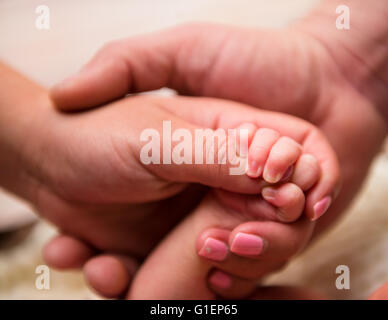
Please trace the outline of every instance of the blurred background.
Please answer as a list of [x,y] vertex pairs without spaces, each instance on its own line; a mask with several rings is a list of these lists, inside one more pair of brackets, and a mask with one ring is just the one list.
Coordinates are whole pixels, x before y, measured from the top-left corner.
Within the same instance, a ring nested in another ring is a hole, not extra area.
[[[112,40],[152,31],[190,21],[206,21],[252,27],[281,27],[307,13],[319,0],[238,0],[165,0],[161,1],[149,0],[46,0],[0,0],[0,59],[4,61],[41,84],[48,87],[75,72],[105,43]],[[344,219],[327,234],[296,259],[283,271],[267,279],[268,283],[307,285],[323,291],[337,299],[365,298],[375,289],[388,280],[388,213],[386,197],[388,193],[388,155],[382,151],[374,164],[365,186]],[[57,272],[51,270],[51,290],[37,290],[35,284],[37,266],[44,263],[41,257],[41,246],[56,232],[54,228],[37,219],[28,205],[0,190],[0,299],[93,299],[97,298],[86,286],[80,272]],[[335,286],[335,270],[337,265],[348,265],[351,273],[351,290],[337,290]],[[35,10],[40,5],[46,5],[50,10],[50,30],[39,30],[34,26],[38,15]]]

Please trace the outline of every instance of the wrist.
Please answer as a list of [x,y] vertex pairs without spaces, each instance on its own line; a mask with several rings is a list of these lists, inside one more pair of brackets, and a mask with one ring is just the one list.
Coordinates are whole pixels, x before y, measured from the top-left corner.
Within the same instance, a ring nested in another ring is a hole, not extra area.
[[[325,0],[320,6],[304,19],[296,23],[295,27],[318,40],[334,61],[337,69],[351,86],[370,101],[371,105],[375,106],[387,123],[388,121],[388,25],[388,8],[384,0],[372,0],[367,3],[363,0]],[[350,10],[350,30],[337,29],[336,20],[339,15],[335,9],[340,5],[347,5]]]
[[39,157],[38,146],[43,134],[42,131],[47,123],[44,123],[44,115],[50,106],[50,101],[46,90],[38,86],[7,67],[0,64],[0,82],[2,85],[0,89],[0,165],[1,169],[0,174],[0,185],[15,194],[29,201],[34,202],[35,196],[35,192],[39,183],[38,174],[40,164]]

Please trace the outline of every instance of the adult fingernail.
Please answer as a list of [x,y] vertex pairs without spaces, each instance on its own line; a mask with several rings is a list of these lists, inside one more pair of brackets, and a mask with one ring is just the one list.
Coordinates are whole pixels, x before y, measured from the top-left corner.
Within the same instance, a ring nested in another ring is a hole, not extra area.
[[199,250],[199,255],[205,258],[216,261],[222,261],[226,259],[228,253],[228,249],[227,245],[223,242],[219,240],[210,237],[206,239],[204,244],[200,251]]
[[249,255],[259,255],[263,250],[264,246],[264,242],[262,238],[258,236],[250,234],[248,234],[240,232],[236,234],[232,243],[231,247],[231,251],[236,254]]
[[314,212],[314,215],[312,219],[310,220],[314,221],[321,217],[328,209],[330,207],[332,200],[333,199],[329,196],[327,196],[315,204],[313,208]]
[[221,271],[217,270],[218,271],[213,272],[211,276],[209,278],[209,282],[212,286],[217,287],[222,289],[226,289],[230,288],[232,284],[232,280],[230,276],[227,274]]
[[278,191],[275,188],[271,187],[266,187],[262,189],[262,195],[265,200],[270,201],[275,199]]

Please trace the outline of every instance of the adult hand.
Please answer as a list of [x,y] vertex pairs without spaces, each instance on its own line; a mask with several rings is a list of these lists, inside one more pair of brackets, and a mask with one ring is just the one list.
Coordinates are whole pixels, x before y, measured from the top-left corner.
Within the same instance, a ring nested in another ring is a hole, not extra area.
[[[271,122],[274,129],[300,142],[307,136],[313,137],[304,141],[307,151],[319,155],[322,146],[326,150],[328,145],[313,142],[321,135],[312,126],[300,120],[292,120],[298,129],[280,126],[269,112],[259,112],[240,104],[204,98],[174,98],[130,97],[111,104],[106,108],[101,108],[83,113],[69,114],[59,113],[54,109],[46,91],[4,66],[0,64],[1,98],[1,131],[0,150],[3,155],[0,165],[8,170],[1,171],[1,181],[2,185],[31,201],[42,215],[54,223],[60,230],[86,242],[89,246],[79,247],[69,238],[59,238],[56,242],[64,251],[67,245],[72,246],[73,256],[67,259],[62,250],[47,250],[46,255],[60,268],[79,267],[96,252],[115,252],[123,259],[120,285],[103,292],[111,296],[122,292],[135,269],[138,260],[142,260],[159,240],[185,215],[196,205],[203,194],[202,188],[187,188],[187,182],[199,182],[213,186],[219,185],[237,192],[258,193],[262,187],[256,181],[244,176],[232,176],[223,173],[228,169],[228,165],[187,166],[185,172],[185,166],[163,165],[142,166],[139,159],[140,145],[138,140],[143,129],[149,126],[160,129],[163,120],[170,120],[173,127],[184,128],[193,131],[197,128],[230,128],[253,120],[260,128]],[[331,153],[324,152],[332,161],[323,161],[337,172],[335,160]],[[275,115],[275,119],[286,118],[281,121],[288,123],[286,115]],[[169,207],[168,217],[162,214]]]
[[357,192],[373,158],[379,149],[386,132],[384,120],[369,98],[361,94],[341,71],[338,60],[334,60],[326,45],[311,35],[308,24],[283,30],[255,30],[213,25],[200,24],[177,27],[160,33],[117,41],[105,46],[80,73],[54,88],[51,95],[60,110],[71,110],[87,108],[121,97],[128,93],[152,90],[166,86],[174,89],[183,94],[219,97],[243,102],[261,108],[289,113],[303,118],[317,125],[328,138],[338,155],[343,173],[343,191],[340,198],[319,223],[322,228],[328,224],[343,211]]
[[[167,86],[176,90],[181,94],[200,95],[219,97],[240,101],[262,108],[290,113],[304,118],[316,124],[327,136],[338,154],[343,175],[343,190],[339,198],[319,222],[317,232],[329,225],[347,206],[361,185],[371,161],[379,149],[386,132],[385,121],[382,115],[382,106],[386,101],[387,49],[383,42],[379,41],[386,32],[384,25],[386,11],[381,0],[375,0],[367,4],[369,14],[365,15],[365,2],[352,0],[352,29],[346,35],[333,28],[334,14],[338,1],[326,1],[315,13],[296,25],[284,30],[253,30],[213,25],[191,25],[179,27],[156,34],[118,41],[103,48],[89,64],[77,75],[54,89],[52,95],[58,107],[64,110],[88,108],[123,96],[128,93],[145,91]],[[372,27],[374,36],[370,37]]]

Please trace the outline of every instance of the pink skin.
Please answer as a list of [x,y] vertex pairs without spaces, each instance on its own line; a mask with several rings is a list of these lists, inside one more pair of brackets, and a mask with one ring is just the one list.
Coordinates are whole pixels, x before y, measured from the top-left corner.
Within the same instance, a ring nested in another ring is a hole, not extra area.
[[288,168],[292,166],[298,159],[302,152],[302,147],[297,143],[293,140],[287,137],[282,137],[273,145],[268,157],[266,164],[264,168],[263,176],[264,180],[270,183],[275,183],[279,182],[286,172]]
[[[68,261],[67,268],[79,268],[79,263],[83,264],[88,261],[89,267],[84,269],[86,279],[92,287],[96,289],[100,294],[106,297],[120,297],[123,287],[128,287],[130,283],[129,277],[135,273],[131,267],[127,269],[127,275],[122,278],[121,273],[122,272],[121,265],[125,265],[126,257],[114,256],[110,256],[111,260],[96,258],[90,259],[94,254],[93,250],[88,247],[84,242],[67,236],[59,236],[54,239],[45,247],[45,256],[50,258],[50,254],[46,251],[59,249],[62,253],[61,257],[62,261]],[[329,298],[321,293],[305,288],[279,287],[267,287],[255,289],[253,285],[251,289],[245,295],[242,291],[240,296],[246,296],[255,290],[253,294],[250,295],[251,299],[304,299],[312,300]],[[215,292],[225,296],[225,292],[242,280],[237,278],[219,270],[215,270],[209,277],[209,284]],[[104,268],[108,268],[112,276],[109,282],[99,289],[100,281],[107,277],[96,277],[90,269],[97,268]],[[368,299],[373,300],[388,300],[388,284],[385,284],[371,295]],[[213,273],[216,273],[216,280],[212,279]],[[80,251],[84,253],[79,255]]]
[[[304,21],[296,27],[280,30],[260,30],[239,28],[210,24],[196,24],[181,26],[153,34],[117,41],[106,46],[89,62],[85,70],[69,81],[54,88],[52,95],[58,107],[64,110],[71,110],[92,107],[123,96],[129,92],[139,92],[168,86],[183,94],[214,96],[248,103],[258,107],[290,113],[304,118],[319,126],[329,138],[338,153],[347,172],[345,194],[342,198],[342,205],[334,211],[330,210],[320,222],[322,228],[331,222],[346,205],[356,192],[362,181],[372,157],[377,151],[385,133],[383,122],[371,103],[354,90],[355,86],[348,81],[353,77],[345,78],[338,65],[343,60],[347,65],[351,60],[345,50],[333,50],[337,54],[334,62],[328,39],[320,39],[337,33],[329,20],[321,25],[328,28],[323,32],[317,32],[319,40],[312,33],[317,31],[316,25],[312,28]],[[306,200],[307,214],[314,216],[313,206],[327,196],[327,191],[333,183],[329,180],[323,179],[308,193]],[[346,150],[346,145],[358,135],[364,138],[357,142],[358,148],[357,156],[351,157]],[[374,128],[373,133],[364,134],[365,127]],[[354,125],[346,127],[347,133],[342,135],[344,123]],[[330,167],[324,166],[324,172],[331,171]],[[241,63],[236,67],[236,56]],[[293,57],[293,63],[289,64],[289,57]],[[360,70],[359,66],[350,70]]]
[[267,159],[272,146],[277,141],[279,137],[279,133],[273,130],[262,128],[258,129],[254,136],[249,152],[248,165],[249,165],[247,173],[249,177],[255,178],[259,177],[263,174],[265,163]]
[[[224,42],[229,32],[243,45],[245,39],[250,40],[255,35],[246,30],[224,28],[214,25],[193,25],[173,29],[135,39],[126,39],[108,45],[95,56],[78,75],[58,85],[52,91],[52,97],[56,103],[57,107],[63,110],[72,110],[92,107],[123,96],[129,92],[138,92],[151,90],[169,85],[180,92],[187,91],[187,88],[182,87],[182,83],[172,79],[171,83],[165,83],[169,78],[165,74],[173,70],[185,77],[190,75],[186,69],[190,67],[197,68],[190,59],[195,55],[201,56],[205,53],[191,51],[190,41],[186,42],[187,37],[194,40],[203,31],[209,32],[214,36],[210,43],[205,45],[215,49]],[[321,179],[309,193],[306,200],[306,211],[312,218],[314,204],[329,194],[331,190],[337,181],[338,175],[333,175],[329,178]],[[182,69],[176,68],[178,49],[182,49],[183,45],[187,46],[187,55],[178,56],[188,59],[189,65],[182,63]],[[156,67],[153,71],[152,81],[148,78],[149,70],[145,67],[151,60]],[[155,54],[160,44],[164,49],[165,57]],[[272,178],[272,174],[267,168],[267,180],[276,181],[280,176]],[[327,167],[328,164],[321,160],[325,172],[332,172],[333,168]],[[228,87],[241,87],[234,84],[225,87],[222,91],[235,92]],[[202,88],[212,91],[213,86],[206,83]],[[121,52],[131,52],[128,57],[121,54]],[[136,88],[132,87],[131,80],[136,82]],[[261,105],[272,105],[267,100]],[[287,98],[291,101],[294,94],[290,94]],[[195,88],[190,88],[193,94],[197,93]],[[226,75],[216,74],[220,79]],[[259,101],[255,101],[253,105],[260,105]],[[256,93],[263,94],[263,88]],[[244,92],[240,92],[238,96],[244,96]],[[248,122],[251,120],[246,118],[243,122]],[[214,51],[210,56],[219,53]],[[248,97],[253,96],[250,91]],[[284,93],[280,96],[287,97]],[[173,64],[165,64],[166,61]],[[237,75],[241,82],[241,76]],[[214,88],[215,92],[220,88]],[[227,75],[228,79],[233,77]],[[277,36],[271,34],[270,37]],[[266,127],[264,123],[261,127]]]
[[[291,221],[298,218],[301,212],[301,208],[304,207],[300,205],[300,200],[304,201],[304,198],[298,198],[297,194],[303,194],[303,192],[295,185],[291,183],[286,183],[280,188],[287,188],[290,190],[282,195],[282,192],[278,192],[281,196],[278,198],[273,199],[274,205],[270,205],[265,201],[254,195],[251,196],[252,202],[252,206],[261,205],[266,202],[269,210],[267,214],[272,215],[274,220],[279,220],[278,218],[276,206],[278,202],[280,212],[282,212],[283,216],[283,220]],[[282,130],[283,126],[280,124],[287,118],[286,124],[290,121],[297,121],[299,126],[292,126],[292,128],[298,127],[300,131],[307,127],[313,129],[312,127],[305,123],[295,119],[288,116],[280,115],[275,116],[268,113],[264,113],[260,118],[262,122],[257,123],[256,126],[260,125],[264,125],[264,123],[275,123]],[[225,105],[217,107],[217,105],[215,102],[210,110],[213,112],[214,116],[222,113],[222,117],[218,117],[218,124],[223,127],[235,127],[239,124],[234,122],[237,120],[232,117],[225,117],[227,114]],[[318,148],[318,149],[323,148],[323,150],[328,150],[328,156],[330,161],[335,161],[335,159],[330,151],[330,149],[321,136],[316,135],[316,140],[310,144],[304,145],[304,149],[308,150],[311,152],[316,152],[315,149]],[[141,284],[143,280],[139,282],[139,277],[136,277],[137,281],[133,284],[131,293],[131,297],[139,298],[138,294],[145,292],[144,287],[140,292],[135,288],[143,287]],[[178,109],[181,116],[186,116],[184,115],[187,111],[191,115],[194,109],[191,105],[191,103],[186,104],[182,103]],[[254,189],[252,189],[252,194],[256,190],[260,191],[260,185],[255,179],[251,179],[247,177],[241,176],[243,177],[238,177],[242,182],[245,178]],[[200,232],[208,226],[206,223],[207,218],[205,217],[201,220],[205,222],[202,225],[202,229],[195,232],[194,233],[192,229],[182,233],[190,237],[195,237],[195,233]],[[249,111],[245,116],[242,111],[244,106],[238,105],[238,111],[242,120],[248,119],[252,120],[252,115]],[[156,265],[147,263],[147,269],[141,268],[138,272],[142,271],[142,279],[149,278],[148,273],[155,273],[155,271],[149,271],[145,272],[144,270],[150,269],[152,265]],[[206,292],[207,288],[203,287],[204,292],[200,290],[191,292],[188,293],[195,293],[197,297],[205,297],[203,296],[211,297],[211,295],[207,296],[208,292]],[[159,292],[153,288],[149,287],[150,288],[146,289],[151,291],[145,296],[140,296],[141,297],[150,297],[149,294],[154,293],[157,295],[154,297],[160,297],[161,292]],[[287,131],[283,133],[289,134],[296,139],[300,139],[298,136],[299,134],[295,132]],[[167,251],[174,252],[181,252],[186,250],[182,248],[178,248],[178,250],[168,250],[164,249],[164,253],[158,253],[164,255]],[[203,270],[204,274],[198,275],[199,278],[204,280],[209,269],[208,267]],[[271,265],[263,267],[262,273],[267,272],[272,268],[273,261],[271,261]],[[164,279],[167,281],[169,276],[168,274],[164,274],[157,277],[160,279]],[[109,239],[109,232],[102,232],[102,233],[106,239]],[[176,241],[171,243],[179,243],[179,245],[184,245],[186,241]],[[169,260],[174,261],[174,258],[162,258],[163,262]],[[253,209],[251,213],[247,212],[248,216],[255,214],[254,211],[259,212],[261,212]],[[297,177],[292,174],[290,178],[290,181]],[[101,284],[98,284],[93,286],[101,289]],[[289,163],[294,166],[297,166],[298,160],[294,163]],[[239,184],[235,184],[230,187],[236,188]],[[168,105],[166,102],[165,106],[165,110],[168,110]],[[308,134],[312,133],[308,129],[308,131],[302,135]],[[147,280],[147,284],[153,285],[153,283]],[[133,112],[137,109],[134,107],[130,110]],[[208,117],[206,117],[207,122],[212,120]],[[313,177],[319,177],[319,174],[314,174]],[[57,213],[54,218],[58,219],[58,210]],[[98,237],[97,241],[101,242],[101,237]],[[225,219],[224,223],[228,223],[228,219]],[[136,248],[139,249],[137,244],[140,242],[136,242]],[[200,107],[196,106],[196,110],[198,111]],[[270,130],[276,130],[279,128],[274,128]],[[194,252],[190,253],[191,254],[195,257]],[[159,288],[166,288],[166,286],[162,286]],[[170,275],[176,272],[169,272]],[[234,112],[229,114],[231,115],[236,111],[233,109]],[[190,101],[185,99],[186,103]],[[135,235],[131,234],[129,235],[133,237]],[[182,283],[177,280],[176,279],[177,283]],[[150,102],[155,100],[149,99]],[[303,161],[299,163],[303,165]],[[163,269],[159,268],[159,272]],[[180,274],[177,270],[176,274]],[[115,232],[114,229],[110,231]],[[181,293],[178,295],[182,297]],[[197,224],[197,226],[201,225],[201,224]],[[218,239],[215,236],[214,239]],[[125,243],[126,245],[131,243]],[[276,262],[277,265],[280,262]],[[180,264],[176,265],[180,267]],[[197,280],[196,283],[200,283]],[[136,229],[139,230],[138,226]],[[178,110],[174,108],[173,110]],[[255,111],[256,113],[260,111]],[[195,239],[190,239],[191,241]],[[171,271],[171,267],[170,270],[165,271]],[[171,295],[166,295],[169,297]],[[96,221],[96,218],[93,219]],[[122,244],[122,241],[119,242]],[[190,269],[190,266],[187,267]],[[192,288],[192,285],[189,286]],[[113,109],[109,109],[110,111]],[[197,278],[193,278],[194,280]]]
[[314,212],[313,221],[317,220],[318,219],[328,210],[330,206],[332,201],[332,197],[328,196],[329,197],[326,197],[314,205]]
[[291,183],[285,183],[279,186],[267,187],[263,188],[261,193],[264,200],[265,200],[270,204],[277,208],[277,217],[279,221],[286,222],[296,221],[305,206],[305,196],[301,188],[295,184]]
[[[286,182],[270,189],[272,193],[268,199],[271,205],[255,196],[251,196],[251,203],[248,196],[234,194],[232,198],[230,193],[223,191],[217,191],[217,197],[207,196],[197,208],[175,229],[168,236],[153,252],[152,256],[147,259],[139,270],[133,283],[128,297],[137,299],[150,298],[170,298],[181,299],[214,298],[201,283],[210,271],[212,265],[233,276],[252,280],[257,279],[264,275],[268,270],[277,268],[284,264],[284,256],[280,255],[274,256],[281,246],[285,252],[285,244],[289,244],[289,256],[295,254],[293,241],[284,237],[284,244],[279,244],[276,240],[281,234],[287,236],[287,232],[277,233],[277,229],[285,225],[266,220],[271,216],[270,209],[266,215],[254,205],[262,206],[267,204],[275,213],[278,209],[282,214],[279,220],[279,214],[272,214],[272,218],[276,221],[294,221],[299,218],[304,207],[304,193],[298,186]],[[232,227],[239,221],[253,218],[265,220],[260,223],[264,236],[258,236],[251,232],[239,232],[233,235],[227,236],[228,232],[203,235],[196,245],[197,249],[202,260],[197,260],[185,249],[192,246],[192,238],[190,234],[205,229],[205,225],[221,225]],[[277,150],[271,160],[278,160],[277,156],[288,158],[287,166],[293,166],[299,158],[294,159],[293,154],[297,148],[299,156],[302,149],[299,145],[286,138],[287,144],[283,144],[286,150]],[[242,256],[260,257],[272,262],[264,268],[250,268],[239,262],[237,256],[227,253],[228,247],[232,253]],[[158,287],[146,280],[152,275],[156,275],[160,279]],[[252,289],[252,283],[246,283],[238,288],[246,293],[248,288]],[[170,290],[166,289],[166,285],[174,281],[178,284]],[[243,205],[243,207],[235,211],[231,201],[235,201],[235,205]],[[174,257],[178,252],[179,262],[174,268]],[[170,261],[168,266],[160,265],[156,261]],[[203,259],[211,261],[211,265],[204,263]],[[305,224],[305,226],[311,228],[314,224]],[[319,178],[319,173],[310,176]],[[268,242],[271,250],[266,250]],[[229,291],[231,282],[225,290]],[[288,149],[288,145],[296,146]],[[289,158],[287,150],[292,154]],[[222,289],[222,283],[217,288]],[[287,167],[282,174],[286,174]],[[268,195],[264,188],[263,193]],[[184,288],[192,288],[188,291]],[[248,148],[252,148],[253,143]],[[314,185],[314,181],[309,185]]]
[[[344,172],[343,189],[341,196],[319,221],[317,232],[329,225],[347,205],[360,186],[371,160],[377,152],[386,132],[383,119],[374,106],[375,102],[385,101],[372,94],[374,86],[363,80],[367,79],[376,82],[374,70],[382,70],[372,66],[385,66],[374,58],[383,56],[372,53],[373,41],[380,38],[366,38],[368,45],[359,45],[357,51],[351,42],[362,38],[362,32],[354,37],[346,35],[345,41],[337,41],[342,34],[332,28],[332,15],[336,3],[327,1],[327,10],[294,28],[279,31],[253,30],[213,25],[197,25],[181,27],[154,35],[125,40],[106,46],[89,65],[98,76],[86,78],[79,77],[67,86],[56,89],[54,96],[60,108],[67,110],[99,105],[105,101],[121,97],[128,91],[135,92],[169,86],[182,93],[193,95],[206,95],[247,102],[260,108],[282,111],[300,116],[316,124],[328,137],[337,152]],[[314,196],[321,189],[315,186],[306,199],[309,215],[313,220],[316,216],[314,206],[328,195]],[[299,228],[287,237],[294,237],[294,252],[303,247],[305,236],[313,231],[309,228]],[[376,13],[362,16],[371,20],[362,27],[354,15],[353,20],[358,27],[349,32],[369,31],[376,26]],[[368,64],[354,63],[353,50],[363,55]],[[259,225],[252,223],[250,232],[264,237]],[[298,186],[305,185],[301,189],[309,189],[304,177],[298,174]],[[290,251],[285,250],[276,253],[285,259],[289,258]],[[364,48],[371,52],[372,59],[365,58]],[[352,5],[358,6],[366,2],[354,0]],[[275,247],[270,240],[267,254]],[[148,77],[150,65],[153,69],[153,78]],[[357,145],[357,150],[349,150],[348,145]],[[236,56],[242,63],[235,68]],[[209,61],[214,64],[197,64],[201,61]],[[329,181],[322,179],[319,186],[325,185]],[[164,58],[156,48],[163,48]],[[341,47],[337,51],[338,43],[343,43],[345,48]],[[298,173],[298,163],[303,157],[298,161],[294,172]],[[325,173],[331,167],[324,167]],[[355,15],[363,10],[355,10]],[[208,37],[200,37],[205,32]],[[288,62],[293,56],[293,64]],[[305,164],[311,164],[306,158]],[[364,88],[362,93],[357,88]],[[258,52],[253,56],[252,51]]]
[[[303,192],[294,184],[287,182],[275,188],[277,194],[270,199],[274,206],[278,205],[284,215],[281,220],[293,221],[299,218],[303,208],[304,201]],[[261,238],[248,233],[241,232],[237,234],[230,245],[231,251],[238,254],[245,255],[260,255],[265,248],[265,241]],[[199,255],[207,259],[220,262],[228,259],[228,247],[226,243],[227,239],[220,239],[220,234],[213,237],[207,237],[203,242],[199,250]],[[152,270],[152,265],[156,265],[151,261],[151,268],[149,263],[141,269],[138,275],[131,291],[132,297],[139,298],[139,293],[135,293],[140,279],[144,278],[150,271],[143,271],[149,269]],[[167,252],[183,252],[181,248],[173,248],[168,251],[158,250],[153,255],[157,260],[172,261],[171,258],[161,258]],[[264,204],[265,203],[256,196],[252,196],[252,212],[246,211],[247,216],[256,215],[261,212],[254,207],[256,202]],[[218,199],[222,201],[222,198],[230,200],[234,198],[228,196],[226,191],[218,191]],[[240,292],[247,292],[247,287],[252,288],[252,284],[246,282],[243,286],[240,282]],[[235,262],[231,269],[226,271],[235,274],[240,267]],[[185,241],[181,238],[180,243],[172,242],[172,246],[185,246]],[[170,264],[167,270],[169,274],[180,274],[173,271],[173,264]],[[187,224],[198,228],[201,224],[200,220],[193,222]],[[273,219],[277,220],[279,216],[276,213],[276,207],[273,208],[275,214],[272,215]],[[188,260],[181,257],[179,267],[182,268],[182,263]],[[168,273],[159,277],[159,279],[168,279]],[[143,284],[141,286],[141,295],[146,290]],[[285,172],[291,181],[294,177],[289,173]],[[274,260],[275,265],[279,265],[283,262]],[[163,268],[159,267],[157,272],[154,270],[150,273],[160,272]],[[255,273],[249,277],[257,277],[260,273]],[[200,297],[204,297],[204,293],[195,292],[195,294],[200,294]],[[150,292],[145,296],[140,295],[140,298],[146,297],[150,297]],[[190,274],[190,264],[185,268]],[[191,237],[190,233],[184,232],[183,235]],[[269,236],[268,238],[273,244],[276,243]],[[93,287],[101,287],[101,285],[92,284]],[[227,222],[228,220],[228,214],[224,214]],[[171,238],[179,238],[175,234]],[[319,177],[318,173],[311,176]],[[248,196],[240,195],[241,199]],[[235,198],[238,204],[240,198]],[[272,245],[272,251],[277,246]],[[155,292],[155,287],[150,291]],[[159,292],[156,296],[159,297],[161,293]],[[195,232],[193,228],[190,232]],[[180,293],[179,298],[183,298]],[[207,219],[200,218],[204,221]],[[229,207],[233,208],[233,204]],[[263,270],[261,270],[261,274],[263,274]],[[266,193],[264,188],[263,193]],[[192,274],[195,274],[194,269]],[[269,208],[272,206],[268,204]],[[272,263],[271,268],[274,267]],[[161,288],[166,287],[162,285]],[[192,288],[194,286],[188,285]],[[223,287],[218,286],[219,289]],[[97,281],[92,279],[91,281]],[[290,164],[293,165],[292,161]]]
[[[230,252],[222,262],[216,262],[208,260],[214,267],[235,276],[247,279],[258,279],[266,274],[267,270],[271,268],[275,270],[284,265],[287,260],[299,252],[308,242],[314,229],[314,224],[304,217],[291,224],[277,223],[273,221],[252,221],[243,223],[236,227],[231,232],[230,229],[212,228],[201,233],[196,245],[197,251],[201,248],[208,237],[216,238],[223,242],[230,248]],[[295,243],[301,244],[296,247]]]
[[[240,233],[260,235],[265,241],[268,244],[263,252],[258,256],[243,256],[243,259],[236,255],[232,254],[223,262],[214,264],[215,267],[224,269],[227,274],[232,278],[232,286],[227,289],[210,284],[213,291],[219,295],[228,298],[239,298],[247,296],[255,289],[255,283],[245,279],[256,279],[270,270],[275,270],[283,265],[286,259],[295,254],[301,249],[291,244],[301,242],[302,246],[306,244],[313,230],[313,224],[309,223],[307,219],[301,219],[303,220],[292,225],[282,224],[271,222],[258,222],[254,223],[250,222],[238,226],[232,233],[228,230],[216,229],[210,229],[202,234],[196,247],[200,248],[208,237],[213,237],[225,242],[225,244],[233,242],[234,235]],[[67,265],[67,268],[74,268],[89,261],[88,264],[97,269],[112,267],[112,263],[108,266],[106,261],[99,259],[90,259],[86,254],[82,260],[76,261],[79,257],[74,257],[74,253],[78,251],[88,252],[89,256],[93,256],[94,251],[88,248],[84,242],[73,238],[72,245],[67,247],[61,246],[62,255],[61,260],[73,261],[74,265]],[[91,268],[84,269],[86,279],[89,283],[91,287],[95,288],[99,294],[108,297],[113,297],[112,291],[120,289],[115,296],[120,297],[122,292],[120,282],[122,277],[119,271],[115,274],[114,269],[110,269],[112,277],[109,283],[105,282],[106,287],[100,287],[104,283],[104,279],[96,278],[96,273],[90,272]],[[45,259],[51,261],[51,265],[55,266],[55,259],[50,259],[50,254],[58,248],[57,244],[57,240],[53,240],[46,248],[44,253]],[[128,277],[124,285],[128,287],[135,273],[134,268],[128,269]],[[228,273],[233,270],[240,270],[242,278]],[[111,256],[115,259],[120,260],[124,258],[117,256]]]
[[221,271],[217,270],[211,274],[208,280],[210,285],[217,287],[224,290],[230,288],[232,285],[232,278],[227,274]]
[[[281,180],[279,181],[282,182],[286,181],[292,176],[293,172],[293,166],[290,166],[286,171],[283,176]],[[298,183],[297,185],[299,185]]]

